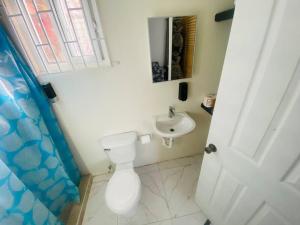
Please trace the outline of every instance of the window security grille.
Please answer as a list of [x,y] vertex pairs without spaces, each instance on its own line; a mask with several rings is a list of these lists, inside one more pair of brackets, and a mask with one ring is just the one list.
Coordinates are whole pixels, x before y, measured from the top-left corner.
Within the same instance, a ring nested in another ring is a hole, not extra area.
[[89,67],[105,66],[110,65],[110,61],[99,17],[95,0],[0,0],[15,36],[19,42],[27,60],[37,75],[57,73]]

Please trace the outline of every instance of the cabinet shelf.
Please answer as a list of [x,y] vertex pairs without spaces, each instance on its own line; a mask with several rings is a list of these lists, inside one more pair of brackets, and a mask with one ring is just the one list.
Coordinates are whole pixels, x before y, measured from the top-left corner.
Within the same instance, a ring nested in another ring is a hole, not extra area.
[[213,108],[209,108],[203,105],[203,102],[201,105],[202,109],[203,109],[208,113],[211,115],[213,115]]

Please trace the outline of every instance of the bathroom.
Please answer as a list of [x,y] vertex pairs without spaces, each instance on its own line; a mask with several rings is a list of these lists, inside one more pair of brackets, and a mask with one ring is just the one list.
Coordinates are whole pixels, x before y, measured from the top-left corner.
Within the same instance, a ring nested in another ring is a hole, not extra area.
[[[271,185],[275,187],[275,181],[269,181],[266,170],[259,171],[257,161],[268,168],[275,168],[272,159],[278,157],[282,159],[282,166],[275,172],[287,174],[282,179],[299,191],[299,153],[296,137],[299,132],[299,122],[282,120],[283,116],[297,112],[292,95],[297,96],[299,71],[297,65],[299,53],[291,49],[299,49],[297,29],[286,28],[291,20],[293,28],[299,26],[300,17],[292,10],[299,6],[296,0],[271,1],[227,0],[167,0],[163,1],[131,0],[1,0],[1,36],[7,36],[2,41],[1,54],[11,40],[17,50],[25,59],[24,65],[32,70],[30,79],[25,79],[33,95],[31,79],[35,79],[47,96],[47,108],[38,103],[42,114],[52,110],[69,148],[69,157],[80,176],[69,191],[77,194],[61,202],[62,207],[55,207],[49,203],[53,198],[45,200],[40,191],[26,183],[35,180],[37,186],[44,180],[28,178],[16,168],[26,162],[17,160],[20,165],[12,165],[9,159],[11,152],[5,152],[7,128],[0,128],[0,225],[32,224],[101,225],[190,225],[297,224],[300,215],[294,210],[288,212],[286,208],[299,208],[300,197],[289,189],[272,189],[275,195],[267,195],[265,190]],[[173,68],[168,70],[173,62],[172,48],[153,46],[152,36],[161,37],[169,45],[177,40],[170,36],[172,26],[178,17],[193,20],[191,53],[189,74],[181,78],[172,78]],[[5,198],[6,189],[6,169],[31,193],[48,215],[35,216],[34,206],[30,210],[30,201],[18,205],[18,198],[13,195],[9,201]],[[7,88],[6,62],[1,55],[0,74],[0,124],[6,125],[11,113],[1,106],[6,100],[11,87]],[[286,143],[280,131],[291,132],[290,147],[295,150],[290,153],[290,158],[284,157],[274,147],[274,152],[265,150],[274,138],[270,130],[273,125],[278,134],[277,140]],[[160,81],[155,78],[153,63],[154,50],[165,50],[165,76]],[[68,29],[82,29],[82,35],[75,33],[77,48],[72,39],[57,48],[56,43],[51,40],[53,32],[64,41],[72,36],[64,35],[62,27],[69,23]],[[96,55],[82,57],[82,62],[75,57],[71,63],[61,63],[61,46],[70,50],[62,51],[68,58],[74,54],[82,55],[85,46]],[[151,21],[158,19],[167,21],[169,29],[152,35]],[[40,44],[35,44],[28,27],[30,23],[37,26],[35,32],[46,34],[39,39]],[[41,61],[39,49],[43,49],[45,56],[53,60],[45,66]],[[72,19],[64,24],[59,13],[64,13]],[[49,31],[46,25],[47,19],[58,26]],[[74,183],[68,171],[63,175],[68,182]],[[69,161],[59,154],[57,161],[63,164]],[[175,129],[171,121],[177,118],[182,119]],[[266,166],[262,159],[268,157],[268,153],[273,156]],[[257,185],[251,182],[255,173],[259,175]],[[289,37],[290,43],[287,47],[280,41]],[[51,135],[51,122],[46,120],[46,125]],[[64,191],[57,189],[55,195],[57,199]],[[66,12],[58,8],[58,4],[67,6]],[[277,41],[278,46],[274,52],[270,51]],[[290,104],[286,112],[282,108],[284,104]],[[287,74],[285,79],[274,71]],[[73,15],[78,16],[77,25],[71,21],[76,19]],[[274,63],[267,63],[280,54]],[[122,175],[125,170],[131,170],[130,174]],[[212,108],[217,94],[216,108]],[[222,149],[229,148],[227,156]],[[136,197],[129,202],[128,195]],[[9,139],[11,144],[20,140]],[[272,74],[265,68],[274,69]],[[254,113],[259,107],[261,114]],[[289,127],[281,130],[285,123]],[[24,158],[29,160],[31,152]],[[14,19],[23,17],[24,21]]]

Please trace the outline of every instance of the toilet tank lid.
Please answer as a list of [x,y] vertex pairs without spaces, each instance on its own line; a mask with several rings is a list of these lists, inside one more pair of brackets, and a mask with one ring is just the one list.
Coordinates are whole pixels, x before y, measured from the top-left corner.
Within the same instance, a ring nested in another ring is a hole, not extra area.
[[127,132],[125,133],[117,134],[103,137],[101,140],[102,146],[105,148],[114,148],[128,145],[133,143],[137,140],[137,136],[136,132]]

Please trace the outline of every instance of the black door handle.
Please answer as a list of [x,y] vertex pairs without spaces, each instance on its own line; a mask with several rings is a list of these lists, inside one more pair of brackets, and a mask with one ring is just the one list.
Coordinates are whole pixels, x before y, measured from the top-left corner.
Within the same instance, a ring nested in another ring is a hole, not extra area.
[[209,144],[208,147],[205,147],[205,152],[209,154],[213,152],[216,152],[217,150],[216,146],[213,144]]

